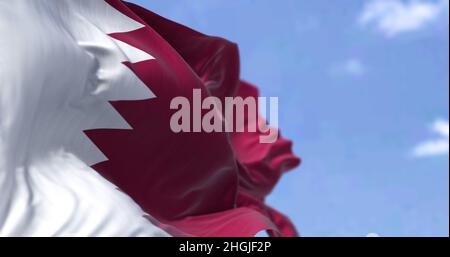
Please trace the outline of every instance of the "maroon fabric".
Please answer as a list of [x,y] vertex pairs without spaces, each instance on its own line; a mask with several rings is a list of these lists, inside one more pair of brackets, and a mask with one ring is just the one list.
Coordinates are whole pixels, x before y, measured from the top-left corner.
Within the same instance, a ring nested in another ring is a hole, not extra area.
[[192,89],[201,89],[203,98],[210,95],[221,97],[238,95],[245,96],[257,96],[257,89],[239,80],[239,58],[237,46],[223,39],[207,36],[165,19],[138,6],[117,0],[105,0],[113,7],[146,26],[132,32],[113,34],[109,36],[134,46],[152,55],[156,59],[137,63],[125,63],[149,88],[157,97],[153,99],[140,101],[115,101],[111,103],[134,130],[102,129],[84,131],[107,157],[108,161],[94,165],[94,169],[129,195],[150,215],[152,220],[174,235],[197,236],[253,236],[261,230],[270,230],[272,235],[295,236],[295,229],[285,217],[264,204],[264,199],[274,187],[283,172],[298,165],[299,161],[291,152],[291,142],[281,138],[275,144],[259,144],[259,133],[173,133],[170,128],[170,117],[175,111],[169,108],[172,97],[183,96],[192,100]]
[[[264,204],[265,198],[273,189],[278,182],[283,173],[292,169],[300,164],[300,159],[291,152],[292,142],[283,138],[280,136],[276,142],[269,144],[260,144],[259,139],[260,135],[265,134],[260,132],[249,132],[245,129],[246,132],[240,133],[231,133],[231,139],[232,145],[238,160],[241,165],[239,171],[239,189],[237,201],[238,206],[244,206],[251,207],[266,215],[275,224],[282,236],[296,236],[298,235],[294,226],[289,219],[277,211]],[[249,97],[257,98],[259,95],[257,88],[249,83],[241,81],[237,95],[244,98]],[[262,122],[266,122],[262,117],[258,119],[246,116],[246,126],[248,126],[253,123]],[[277,233],[272,232],[272,235],[277,235]]]

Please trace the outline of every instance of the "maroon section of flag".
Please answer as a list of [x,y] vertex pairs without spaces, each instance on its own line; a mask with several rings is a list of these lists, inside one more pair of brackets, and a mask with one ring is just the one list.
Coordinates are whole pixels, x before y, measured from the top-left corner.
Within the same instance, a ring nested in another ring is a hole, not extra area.
[[[151,54],[156,60],[125,64],[157,95],[154,99],[138,101],[116,101],[111,103],[134,130],[100,129],[84,131],[109,160],[95,165],[94,169],[130,196],[163,228],[175,235],[206,236],[253,236],[261,230],[268,230],[274,236],[297,236],[295,228],[286,217],[264,204],[264,199],[272,190],[282,174],[298,165],[300,161],[291,151],[291,142],[280,137],[274,144],[259,144],[260,132],[228,133],[173,133],[170,127],[170,118],[175,111],[168,108],[173,97],[183,96],[192,100],[192,89],[201,89],[203,97],[212,95],[222,98],[228,96],[258,97],[256,88],[239,79],[239,57],[237,45],[220,38],[207,36],[163,18],[138,6],[117,0],[108,0],[109,5],[146,26],[131,32],[109,35]],[[246,123],[257,122],[248,118]]]

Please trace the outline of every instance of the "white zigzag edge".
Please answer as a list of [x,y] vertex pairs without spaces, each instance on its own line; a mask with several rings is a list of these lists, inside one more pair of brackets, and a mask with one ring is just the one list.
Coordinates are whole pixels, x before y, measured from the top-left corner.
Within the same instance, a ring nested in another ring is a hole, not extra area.
[[[105,105],[101,107],[103,114],[101,115],[102,119],[94,121],[88,120],[82,128],[82,130],[87,130],[107,128],[112,129],[132,129],[129,125],[114,109],[108,102],[118,100],[141,100],[154,98],[155,96],[147,86],[127,67],[120,62],[126,61],[134,63],[156,59],[153,56],[137,48],[119,40],[114,39],[107,34],[116,33],[124,33],[136,30],[145,26],[128,17],[104,1],[81,1],[65,0],[70,9],[70,13],[78,12],[83,13],[83,18],[78,20],[80,24],[71,24],[72,26],[85,25],[82,23],[90,23],[94,25],[90,27],[97,29],[88,32],[76,28],[72,30],[78,40],[78,44],[95,57],[98,61],[100,66],[98,76],[99,78],[97,88],[93,93],[105,100]],[[74,146],[78,153],[89,165],[98,163],[107,160],[101,151],[84,135],[81,136],[79,145]]]

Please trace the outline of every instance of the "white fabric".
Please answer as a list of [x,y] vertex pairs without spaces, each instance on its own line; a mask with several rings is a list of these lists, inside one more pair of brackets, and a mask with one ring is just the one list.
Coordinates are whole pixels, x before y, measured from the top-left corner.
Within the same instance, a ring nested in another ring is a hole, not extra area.
[[124,43],[111,38],[107,34],[131,31],[144,26],[122,14],[102,0],[0,0],[0,236],[158,236],[166,234],[143,217],[144,213],[130,198],[117,190],[115,186],[96,173],[90,166],[107,159],[84,134],[83,130],[99,128],[112,128],[131,129],[125,120],[113,109],[107,100],[137,100],[156,97],[121,61],[137,62],[154,59],[151,55]]

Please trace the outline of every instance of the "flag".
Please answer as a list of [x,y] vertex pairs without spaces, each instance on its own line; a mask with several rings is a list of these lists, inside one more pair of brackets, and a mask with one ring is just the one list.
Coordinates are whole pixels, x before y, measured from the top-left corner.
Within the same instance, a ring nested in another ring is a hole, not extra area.
[[[192,100],[193,89],[200,90],[202,97],[258,97],[257,87],[240,79],[238,46],[224,39],[205,35],[166,19],[139,6],[118,0],[72,0],[0,1],[0,180],[0,235],[78,236],[253,236],[264,229],[274,236],[296,236],[297,232],[288,218],[265,204],[265,199],[275,186],[283,173],[297,166],[301,162],[292,152],[292,142],[281,137],[271,144],[261,144],[258,137],[264,132],[174,133],[170,127],[170,119],[174,111],[169,108],[173,98],[182,96]],[[246,116],[246,126],[261,120]]]

